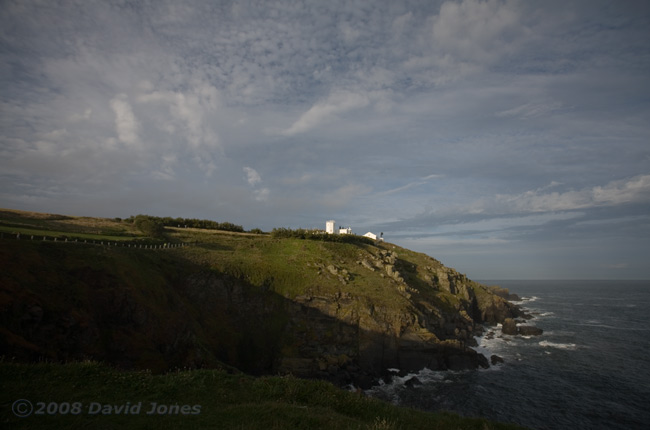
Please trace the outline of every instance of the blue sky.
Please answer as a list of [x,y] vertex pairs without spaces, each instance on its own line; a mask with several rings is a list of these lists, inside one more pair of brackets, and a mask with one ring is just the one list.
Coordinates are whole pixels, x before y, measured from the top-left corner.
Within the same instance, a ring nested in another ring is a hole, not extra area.
[[359,233],[383,231],[387,240],[428,254],[475,279],[650,278],[650,3],[646,1],[220,1],[2,1],[0,7],[0,207],[89,216],[124,217],[138,213],[211,219],[241,224],[246,228],[321,227],[331,218]]

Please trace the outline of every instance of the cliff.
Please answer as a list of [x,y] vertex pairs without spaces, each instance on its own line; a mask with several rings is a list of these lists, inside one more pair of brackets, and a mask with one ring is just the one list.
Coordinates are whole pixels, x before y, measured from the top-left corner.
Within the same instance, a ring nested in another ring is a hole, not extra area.
[[147,250],[124,246],[84,244],[80,242],[26,240],[5,234],[0,244],[0,355],[24,362],[44,360],[63,362],[92,358],[126,368],[146,368],[157,372],[177,368],[211,367],[228,365],[253,374],[289,374],[366,385],[391,367],[413,372],[426,366],[431,369],[466,369],[489,365],[486,358],[469,348],[486,325],[521,316],[518,308],[481,285],[428,256],[387,243],[336,243],[187,229],[167,229],[167,240],[173,243],[193,243],[187,247]]

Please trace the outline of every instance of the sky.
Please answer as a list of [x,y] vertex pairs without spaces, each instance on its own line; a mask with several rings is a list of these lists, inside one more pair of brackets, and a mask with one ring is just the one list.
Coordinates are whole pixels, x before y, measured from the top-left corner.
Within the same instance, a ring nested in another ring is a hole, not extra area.
[[196,0],[108,1],[0,0],[0,207],[62,214],[124,218],[136,214],[208,219],[269,231],[275,227],[324,229],[329,218],[359,234],[383,232],[386,241],[428,254],[474,279],[650,279],[650,1],[553,0],[344,1],[206,1]]

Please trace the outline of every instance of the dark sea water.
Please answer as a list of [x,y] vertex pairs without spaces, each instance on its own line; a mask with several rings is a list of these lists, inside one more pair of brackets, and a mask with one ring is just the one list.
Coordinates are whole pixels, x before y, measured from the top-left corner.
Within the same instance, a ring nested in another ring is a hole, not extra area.
[[650,281],[483,281],[487,284],[506,287],[523,298],[520,305],[536,317],[528,323],[544,329],[544,335],[529,338],[501,335],[500,326],[487,329],[495,332],[495,339],[478,338],[479,346],[475,349],[488,357],[495,353],[504,358],[505,362],[486,370],[457,372],[433,372],[425,369],[416,375],[423,385],[408,388],[403,383],[413,375],[395,379],[393,383],[372,388],[369,394],[403,405],[431,411],[450,410],[465,416],[480,416],[499,421],[516,423],[534,429],[650,429]]

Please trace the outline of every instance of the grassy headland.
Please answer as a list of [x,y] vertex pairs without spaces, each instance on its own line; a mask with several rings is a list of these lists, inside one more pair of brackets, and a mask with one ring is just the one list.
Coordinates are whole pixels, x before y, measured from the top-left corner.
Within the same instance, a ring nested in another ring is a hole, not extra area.
[[[16,421],[22,426],[49,425],[59,419],[72,426],[178,427],[239,428],[316,428],[338,426],[346,428],[501,428],[481,420],[464,420],[453,415],[410,412],[342,391],[327,383],[290,377],[252,377],[213,369],[237,369],[255,375],[291,375],[364,385],[392,366],[403,370],[476,368],[484,362],[468,347],[484,323],[493,323],[516,314],[518,310],[480,285],[430,257],[388,243],[359,240],[348,243],[206,229],[165,227],[157,239],[149,238],[131,222],[1,210],[0,223],[0,348],[3,389],[3,414],[16,398],[47,402],[199,402],[204,406],[199,417],[103,416],[33,417]],[[181,247],[135,248],[138,243],[185,245]],[[76,364],[91,359],[112,365]],[[46,241],[29,233],[34,231],[46,231]],[[32,364],[45,361],[68,365]],[[67,400],[74,391],[81,395]]]

